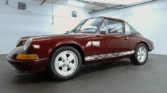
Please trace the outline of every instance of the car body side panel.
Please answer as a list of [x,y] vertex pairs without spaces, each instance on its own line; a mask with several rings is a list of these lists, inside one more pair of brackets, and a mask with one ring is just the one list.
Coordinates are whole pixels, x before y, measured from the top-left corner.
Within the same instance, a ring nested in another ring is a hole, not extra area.
[[[69,35],[59,38],[43,38],[34,39],[34,41],[31,46],[30,49],[29,53],[32,54],[34,53],[38,55],[40,59],[41,58],[49,58],[50,56],[58,46],[72,44],[74,44],[78,46],[83,50],[84,54],[85,57],[89,57],[91,56],[104,54],[113,53],[123,52],[133,50],[135,50],[136,45],[141,42],[149,42],[144,38],[140,36],[134,35],[129,35],[129,40],[125,41],[124,42],[123,37],[126,35],[108,35],[110,36],[99,34],[75,34],[73,35]],[[43,39],[46,42],[42,42]],[[41,47],[36,47],[39,45]],[[100,36],[95,36],[98,35]],[[99,61],[101,61],[100,59]],[[89,62],[91,62],[90,60]],[[120,39],[117,39],[118,38]],[[98,61],[97,62],[98,64]]]
[[[136,47],[138,43],[143,42],[147,43],[149,47],[150,50],[152,50],[151,46],[153,46],[151,42],[140,35],[130,35],[132,34],[127,35],[129,38],[129,40],[125,41],[124,42],[123,37],[126,35],[116,35],[112,34],[107,36],[108,35],[98,34],[86,34],[82,33],[78,34],[75,33],[75,34],[57,36],[49,37],[45,37],[47,36],[42,37],[34,38],[28,53],[33,54],[35,53],[36,54],[40,57],[38,58],[49,58],[50,56],[58,46],[72,44],[74,44],[78,46],[83,50],[85,59],[86,58],[91,56],[104,54],[121,52],[133,50],[135,50]],[[118,39],[116,38],[120,36],[122,36]],[[102,59],[103,60],[98,60],[100,61],[104,60]],[[87,61],[90,62],[91,64],[91,61]],[[112,59],[111,57],[110,60]],[[98,64],[98,61],[97,62]]]

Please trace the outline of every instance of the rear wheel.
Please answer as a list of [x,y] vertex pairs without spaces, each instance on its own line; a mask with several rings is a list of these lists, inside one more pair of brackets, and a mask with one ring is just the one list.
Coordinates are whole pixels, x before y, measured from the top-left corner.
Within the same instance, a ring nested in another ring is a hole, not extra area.
[[53,54],[49,65],[48,64],[49,71],[53,78],[53,79],[57,79],[64,80],[69,79],[75,76],[79,70],[82,62],[82,59],[80,53],[75,48],[68,46],[64,46],[66,47],[62,47],[56,50]]
[[146,63],[148,56],[148,49],[146,45],[142,43],[140,44],[136,47],[135,54],[130,58],[132,63],[136,65],[142,65]]

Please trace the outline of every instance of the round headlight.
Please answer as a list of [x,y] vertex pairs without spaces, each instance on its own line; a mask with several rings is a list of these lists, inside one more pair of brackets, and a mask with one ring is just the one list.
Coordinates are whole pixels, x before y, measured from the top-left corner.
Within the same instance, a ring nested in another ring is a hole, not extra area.
[[21,37],[16,43],[16,47],[18,47],[21,41]]
[[31,44],[33,39],[33,37],[29,38],[28,38],[24,45],[24,51],[27,51]]

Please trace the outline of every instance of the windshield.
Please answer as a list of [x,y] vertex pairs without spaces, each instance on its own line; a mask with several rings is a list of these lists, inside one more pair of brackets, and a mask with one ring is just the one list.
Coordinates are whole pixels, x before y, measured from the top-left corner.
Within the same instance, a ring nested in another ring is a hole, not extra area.
[[87,19],[80,22],[79,25],[78,25],[72,30],[69,32],[73,32],[76,33],[74,32],[83,33],[95,33],[100,25],[102,21],[102,18],[93,18],[91,19]]

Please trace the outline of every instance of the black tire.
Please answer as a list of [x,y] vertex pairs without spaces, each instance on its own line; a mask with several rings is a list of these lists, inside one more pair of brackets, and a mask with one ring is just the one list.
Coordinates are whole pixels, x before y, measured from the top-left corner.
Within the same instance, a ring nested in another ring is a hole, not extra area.
[[[73,47],[69,46],[65,46],[63,47],[62,47],[58,49],[53,53],[49,63],[48,66],[48,71],[47,71],[51,77],[52,79],[57,80],[65,80],[73,78],[79,71],[82,63],[82,58],[78,50]],[[65,50],[70,51],[71,51],[77,55],[78,60],[78,64],[75,71],[70,75],[66,76],[62,76],[62,75],[58,73],[58,70],[57,72],[54,65],[55,63],[55,59],[58,55],[60,53],[64,51],[67,51]]]
[[[130,58],[131,62],[135,65],[144,65],[146,62],[148,58],[148,49],[146,45],[142,43],[141,43],[139,44],[138,44],[135,50],[135,54]],[[145,59],[141,62],[138,58],[138,55],[137,54],[139,50],[140,47],[141,49],[141,47],[146,49],[146,55]]]

